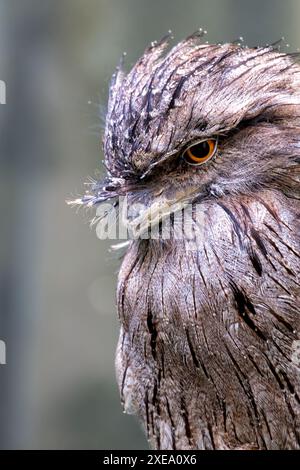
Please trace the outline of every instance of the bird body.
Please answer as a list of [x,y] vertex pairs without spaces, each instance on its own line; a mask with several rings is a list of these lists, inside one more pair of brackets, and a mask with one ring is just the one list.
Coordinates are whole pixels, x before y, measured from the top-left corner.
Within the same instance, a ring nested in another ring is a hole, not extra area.
[[[214,45],[202,44],[199,35],[192,35],[162,56],[167,40],[151,45],[128,74],[119,67],[112,81],[104,139],[105,160],[108,171],[105,183],[96,183],[83,202],[92,204],[125,194],[129,206],[139,203],[143,207],[125,222],[130,227],[136,219],[146,230],[152,220],[157,227],[168,215],[172,234],[166,240],[161,237],[131,240],[119,273],[117,300],[121,329],[116,358],[117,377],[125,412],[137,414],[143,424],[151,446],[157,449],[300,449],[300,269],[299,265],[300,69],[293,57],[269,47],[252,49],[234,44]],[[193,240],[175,237],[174,215],[179,214],[188,203],[193,208],[189,224],[193,229]],[[214,146],[215,152],[204,165],[188,164],[186,149],[198,149],[193,161],[203,161],[203,142]],[[201,218],[194,222],[193,211],[200,207]]]
[[[297,244],[291,237],[289,228],[294,217],[293,211],[280,212],[280,200],[277,207],[268,207],[268,193],[259,201],[247,197],[238,203],[227,199],[225,207],[207,203],[205,236],[197,251],[186,249],[184,241],[160,246],[158,241],[134,242],[126,254],[120,273],[118,305],[122,327],[116,361],[120,389],[125,411],[139,415],[145,425],[151,445],[159,449],[231,449],[246,448],[259,449],[298,448],[299,412],[299,363],[292,362],[293,347],[297,346],[297,330],[299,326],[299,287],[296,283],[300,265],[290,265],[291,251],[297,252]],[[278,219],[285,222],[278,239]],[[210,218],[218,219],[218,225],[209,223]],[[232,218],[236,218],[238,226],[234,230]]]

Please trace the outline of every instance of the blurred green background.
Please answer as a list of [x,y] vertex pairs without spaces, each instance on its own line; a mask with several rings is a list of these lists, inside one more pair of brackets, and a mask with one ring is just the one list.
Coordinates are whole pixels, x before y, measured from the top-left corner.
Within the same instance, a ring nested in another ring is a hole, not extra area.
[[136,419],[122,414],[114,373],[114,356],[118,333],[118,324],[115,306],[116,275],[119,261],[108,252],[109,244],[98,240],[89,226],[90,214],[73,210],[64,203],[66,198],[80,194],[87,176],[102,168],[100,109],[105,109],[109,79],[123,51],[127,51],[127,67],[137,59],[148,43],[161,37],[171,28],[177,41],[200,27],[208,30],[207,41],[214,42],[234,40],[243,36],[247,45],[264,45],[285,36],[293,51],[300,46],[299,20],[300,0],[51,0],[0,0],[0,78],[7,84],[7,104],[0,106],[0,191],[1,213],[0,270],[0,339],[5,340],[7,349],[7,365],[0,365],[0,448],[140,449],[148,446]]

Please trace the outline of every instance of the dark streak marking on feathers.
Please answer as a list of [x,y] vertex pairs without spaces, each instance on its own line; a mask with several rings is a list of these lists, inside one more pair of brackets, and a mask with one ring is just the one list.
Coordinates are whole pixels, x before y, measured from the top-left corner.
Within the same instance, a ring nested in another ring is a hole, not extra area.
[[259,276],[262,276],[262,265],[260,260],[257,254],[254,250],[252,250],[247,253],[249,253],[249,257],[251,261],[254,268]]
[[239,240],[240,247],[244,246],[243,245],[241,233],[242,233],[242,229],[237,219],[231,210],[222,203],[218,201],[218,205],[224,210],[231,220],[232,221],[234,230]]
[[172,449],[175,450],[176,450],[176,446],[175,431],[175,424],[172,417],[170,406],[167,396],[166,398],[166,406],[167,410],[171,425],[171,429],[172,443]]
[[185,403],[184,397],[181,397],[181,408],[182,416],[184,421],[186,436],[188,440],[189,445],[192,445],[192,435],[190,427],[188,411]]
[[262,253],[266,258],[267,254],[267,251],[260,235],[252,226],[251,231],[252,236],[256,242],[258,247]]
[[125,370],[124,370],[122,379],[121,390],[121,403],[123,407],[125,403],[124,394],[124,389],[125,381],[127,373],[128,368],[128,364],[126,364]]
[[207,428],[209,433],[212,446],[213,450],[215,450],[215,444],[213,434],[211,423],[210,424],[209,419],[207,423]]
[[264,409],[263,410],[262,408],[261,413],[264,419],[268,432],[270,436],[271,442],[273,438],[272,437],[271,429],[270,428],[267,417],[266,416]]
[[151,338],[150,342],[153,359],[156,360],[156,346],[157,334],[158,334],[154,323],[153,321],[153,317],[150,306],[149,306],[148,310],[147,319],[147,324],[149,332],[151,336]]

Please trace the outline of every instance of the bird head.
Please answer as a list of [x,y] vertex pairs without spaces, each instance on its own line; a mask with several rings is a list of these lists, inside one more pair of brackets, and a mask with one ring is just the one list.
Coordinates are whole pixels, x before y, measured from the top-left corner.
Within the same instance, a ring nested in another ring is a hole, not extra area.
[[165,216],[176,212],[187,204],[215,201],[228,197],[237,198],[241,196],[258,197],[263,190],[282,191],[288,195],[294,192],[299,174],[299,141],[300,69],[293,55],[280,52],[274,46],[251,48],[231,43],[216,45],[202,44],[200,34],[195,34],[178,44],[167,53],[168,39],[152,44],[126,75],[121,64],[114,75],[111,83],[103,144],[107,177],[104,182],[96,182],[80,202],[90,205],[120,196],[126,196],[130,205],[139,204],[140,209],[126,219],[128,225],[139,222],[140,226],[147,227],[151,221],[157,223]]

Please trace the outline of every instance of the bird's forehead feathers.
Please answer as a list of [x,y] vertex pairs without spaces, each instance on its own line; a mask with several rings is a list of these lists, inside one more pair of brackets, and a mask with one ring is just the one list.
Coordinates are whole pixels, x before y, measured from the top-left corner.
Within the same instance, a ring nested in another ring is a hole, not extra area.
[[267,47],[253,49],[233,44],[214,45],[200,44],[197,37],[193,36],[178,44],[166,55],[162,55],[167,45],[167,39],[149,47],[127,75],[119,68],[114,76],[111,84],[104,142],[105,157],[108,168],[115,175],[130,173],[135,169],[143,170],[162,157],[172,153],[192,139],[214,135],[234,127],[244,119],[249,119],[262,113],[273,112],[280,106],[293,103],[293,94],[298,104],[300,95],[296,96],[299,85],[299,69],[290,56]]

